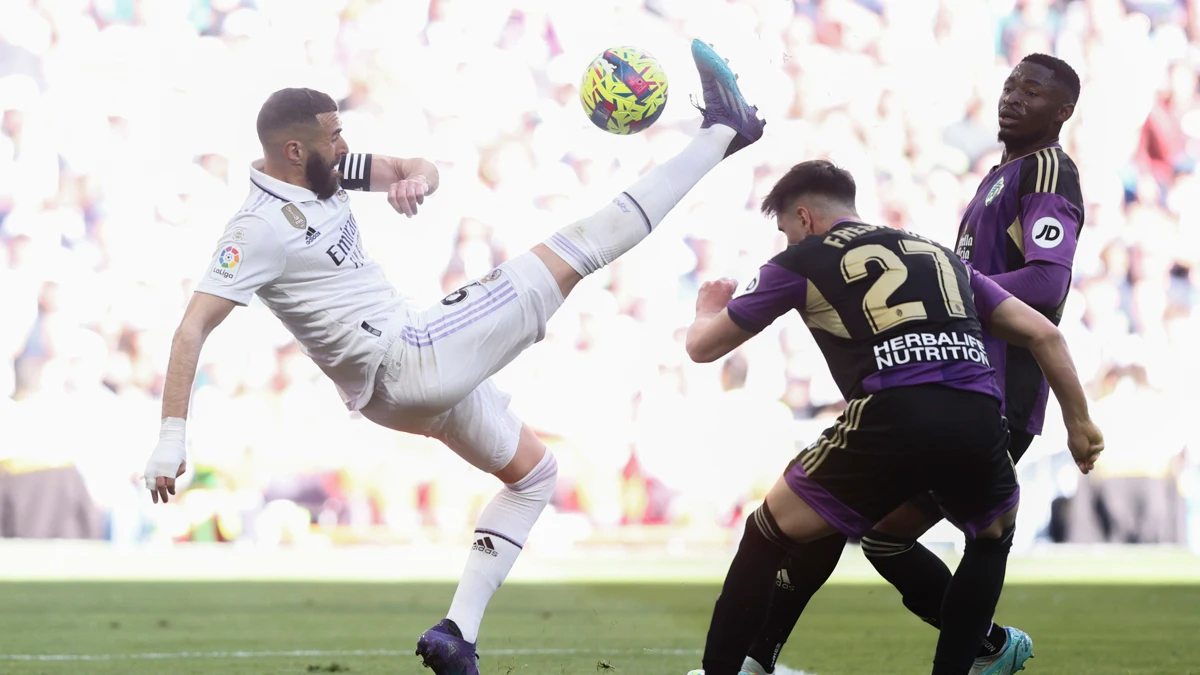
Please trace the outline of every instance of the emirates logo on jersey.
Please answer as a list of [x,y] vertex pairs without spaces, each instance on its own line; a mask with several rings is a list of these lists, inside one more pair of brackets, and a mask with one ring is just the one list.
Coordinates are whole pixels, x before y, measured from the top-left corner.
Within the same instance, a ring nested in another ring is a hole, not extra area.
[[985,198],[985,206],[990,205],[1003,189],[1005,184],[1004,178],[1002,176],[992,187],[987,194]]

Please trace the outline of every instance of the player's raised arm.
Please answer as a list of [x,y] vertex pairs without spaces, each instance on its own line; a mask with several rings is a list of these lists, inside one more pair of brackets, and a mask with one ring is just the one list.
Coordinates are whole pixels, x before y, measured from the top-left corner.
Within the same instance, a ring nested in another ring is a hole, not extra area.
[[1065,340],[1060,330],[1043,315],[1014,296],[1008,294],[991,280],[972,269],[971,274],[977,310],[988,331],[1009,343],[1030,350],[1040,366],[1061,406],[1064,423],[1068,432],[1068,446],[1081,472],[1087,473],[1094,468],[1094,463],[1104,447],[1103,435],[1090,418],[1087,400]]
[[374,154],[349,153],[343,157],[339,165],[342,187],[348,190],[386,192],[393,208],[409,217],[416,214],[418,206],[423,203],[425,197],[435,192],[439,184],[439,172],[434,164],[422,158],[398,158]]
[[172,343],[163,392],[160,438],[146,466],[145,481],[155,503],[168,501],[168,495],[175,495],[175,480],[186,469],[185,422],[201,349],[210,332],[225,319],[237,304],[232,300],[197,291],[193,296],[175,333]]
[[736,289],[736,280],[722,278],[714,282],[704,282],[699,290],[695,320],[688,330],[685,343],[687,353],[692,360],[699,363],[708,363],[722,357],[738,347],[755,334],[738,326],[731,317],[727,307]]

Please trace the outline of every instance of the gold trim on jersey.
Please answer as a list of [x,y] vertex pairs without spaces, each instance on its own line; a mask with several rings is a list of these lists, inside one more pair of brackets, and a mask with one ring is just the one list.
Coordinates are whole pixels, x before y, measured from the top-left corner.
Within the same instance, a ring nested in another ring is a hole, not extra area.
[[1046,148],[1035,153],[1037,164],[1037,171],[1034,192],[1056,193],[1059,171],[1059,158],[1055,148]]
[[812,329],[821,330],[840,338],[849,339],[851,336],[848,331],[838,313],[827,300],[813,282],[809,280],[807,285],[806,302],[805,310],[802,314],[805,325]]
[[1023,227],[1019,215],[1018,215],[1006,231],[1017,247],[1023,257],[1025,254],[1025,247],[1023,239]]
[[810,450],[802,455],[799,460],[806,475],[810,476],[816,471],[826,458],[832,449],[845,449],[848,438],[848,433],[857,430],[861,421],[863,411],[873,395],[869,395],[864,398],[850,401],[844,414],[834,426],[834,431],[832,439],[823,435],[818,443]]

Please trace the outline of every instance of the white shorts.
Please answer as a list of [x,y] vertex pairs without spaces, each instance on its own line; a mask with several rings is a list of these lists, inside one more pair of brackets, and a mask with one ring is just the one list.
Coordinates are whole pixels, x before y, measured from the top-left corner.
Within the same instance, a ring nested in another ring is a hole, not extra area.
[[369,419],[388,428],[437,438],[478,469],[493,473],[505,467],[515,454],[522,422],[509,408],[510,396],[502,392],[488,379],[530,346],[544,338],[547,321],[564,302],[560,288],[543,262],[529,251],[499,266],[486,276],[453,292],[440,302],[422,311],[407,311],[376,376],[376,386],[372,398],[360,412]]

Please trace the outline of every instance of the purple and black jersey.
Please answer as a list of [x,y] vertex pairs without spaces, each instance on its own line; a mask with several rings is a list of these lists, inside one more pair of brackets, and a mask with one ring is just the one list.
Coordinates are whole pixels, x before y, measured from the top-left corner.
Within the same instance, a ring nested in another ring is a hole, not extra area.
[[786,312],[798,310],[822,351],[834,378],[847,401],[888,389],[932,383],[959,390],[977,392],[1001,398],[980,325],[1009,294],[986,278],[971,271],[952,251],[930,240],[893,228],[842,220],[822,236],[811,236],[785,250],[763,266],[744,294],[735,298],[726,306],[730,317],[740,328],[757,334]]
[[[960,223],[956,253],[976,270],[996,280],[1057,325],[1067,295],[1077,239],[1085,221],[1077,167],[1057,144],[994,168],[982,182]],[[1042,430],[1049,387],[1030,351],[1012,346],[989,334],[984,339],[1001,389],[1004,393],[1005,413],[1012,427],[1037,435]],[[1006,286],[1006,276],[1033,265],[1040,267],[1044,280],[1040,288]]]

